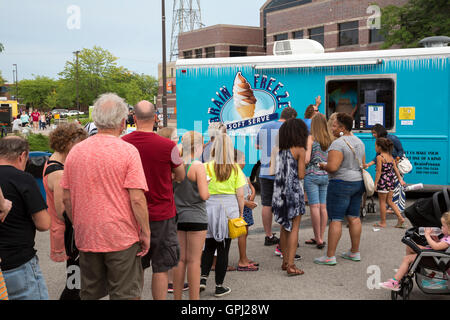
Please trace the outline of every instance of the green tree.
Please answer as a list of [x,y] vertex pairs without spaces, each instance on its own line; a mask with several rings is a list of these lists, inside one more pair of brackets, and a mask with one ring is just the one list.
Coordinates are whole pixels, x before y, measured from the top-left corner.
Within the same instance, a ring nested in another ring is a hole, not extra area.
[[385,41],[382,47],[385,49],[395,45],[399,45],[403,48],[414,47],[419,47],[419,41],[426,37],[433,36],[450,36],[450,1],[446,0],[410,0],[408,3],[401,7],[391,5],[382,9],[381,24],[381,28],[380,33],[385,37]]
[[[142,99],[153,100],[153,95],[157,95],[158,85],[157,80],[153,77],[146,75],[133,73],[125,68],[117,64],[118,58],[106,50],[100,47],[94,46],[93,49],[84,49],[79,52],[78,73],[78,80],[80,101],[80,105],[85,109],[94,102],[99,95],[106,92],[114,92],[126,99],[129,104],[133,105]],[[58,104],[69,104],[73,106],[76,100],[76,82],[77,76],[76,59],[71,61],[67,61],[64,69],[59,75],[64,85],[59,87],[58,92]]]
[[[48,109],[48,106],[46,102],[47,96],[57,89],[57,82],[50,78],[43,76],[35,76],[35,79],[26,79],[19,81],[18,85],[21,102],[25,104],[34,109]],[[16,95],[14,86],[12,89],[12,95]]]
[[[113,79],[114,76],[121,73],[121,67],[117,67],[117,57],[114,56],[106,50],[96,46],[92,49],[83,49],[79,54],[78,73],[78,77],[80,104],[84,106],[88,106],[92,104],[95,99],[101,94],[107,91],[109,84]],[[59,75],[62,79],[73,83],[73,87],[75,90],[77,78],[77,68],[75,59],[72,61],[67,61],[64,70]]]
[[58,97],[58,96],[55,89],[53,91],[49,93],[44,102],[45,106],[44,110],[45,109],[48,110],[51,110],[57,107]]
[[0,44],[0,52],[3,52],[4,50],[4,46],[1,42]]
[[0,86],[2,86],[7,80],[3,78],[2,73],[0,70]]

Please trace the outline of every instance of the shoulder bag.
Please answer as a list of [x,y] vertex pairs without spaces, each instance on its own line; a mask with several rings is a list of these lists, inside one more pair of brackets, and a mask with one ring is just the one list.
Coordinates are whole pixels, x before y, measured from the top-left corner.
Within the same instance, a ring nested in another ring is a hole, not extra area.
[[238,238],[246,234],[247,233],[247,229],[246,228],[247,224],[243,218],[236,218],[234,219],[228,219],[229,238],[233,239]]
[[363,166],[362,162],[357,158],[356,153],[353,147],[344,139],[344,140],[349,147],[352,151],[355,157],[355,158],[358,162],[362,175],[366,191],[366,196],[370,197],[374,194],[375,190],[375,187],[373,179],[369,172],[364,169]]
[[399,172],[403,175],[408,173],[412,171],[412,165],[408,158],[405,156],[403,156],[399,161],[397,165]]

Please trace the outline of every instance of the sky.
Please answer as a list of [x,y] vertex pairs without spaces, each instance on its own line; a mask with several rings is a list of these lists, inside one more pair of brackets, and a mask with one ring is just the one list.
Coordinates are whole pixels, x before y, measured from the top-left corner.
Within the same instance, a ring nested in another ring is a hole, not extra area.
[[[66,61],[74,58],[74,51],[92,47],[96,45],[106,49],[119,58],[118,64],[135,72],[157,76],[157,66],[162,60],[162,44],[161,0],[0,0],[0,41],[6,49],[0,55],[0,69],[4,78],[13,83],[13,64],[17,64],[19,80],[32,78],[36,75],[47,76],[56,79],[64,67]],[[201,0],[202,22],[205,26],[220,24],[232,24],[254,26],[259,26],[259,10],[266,0]],[[167,60],[169,60],[170,41],[172,30],[172,13],[174,0],[166,0],[166,32]]]

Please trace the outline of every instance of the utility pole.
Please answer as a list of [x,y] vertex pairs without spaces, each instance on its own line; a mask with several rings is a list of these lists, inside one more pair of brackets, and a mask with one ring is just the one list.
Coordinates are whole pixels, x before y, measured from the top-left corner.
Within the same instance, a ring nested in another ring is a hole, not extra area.
[[166,20],[165,11],[165,0],[162,0],[162,53],[163,57],[162,70],[162,78],[163,93],[162,97],[163,117],[163,127],[167,127],[167,94],[166,81],[167,83],[166,74],[166,37],[165,24]]
[[78,54],[81,52],[79,51],[74,51],[76,52],[72,52],[76,55],[76,88],[77,110],[80,111],[79,98],[79,79],[78,62]]
[[19,102],[18,95],[18,77],[17,64],[13,64],[13,65],[15,68],[15,82],[16,90],[15,94],[17,96],[15,97],[17,102]]

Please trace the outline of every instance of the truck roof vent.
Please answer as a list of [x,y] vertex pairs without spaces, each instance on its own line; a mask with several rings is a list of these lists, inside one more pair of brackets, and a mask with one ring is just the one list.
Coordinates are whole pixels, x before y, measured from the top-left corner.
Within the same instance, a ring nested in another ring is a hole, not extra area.
[[425,47],[443,47],[448,46],[448,43],[450,43],[450,37],[444,36],[434,36],[430,37],[427,37],[418,42]]
[[308,39],[289,39],[291,40],[275,41],[273,49],[273,54],[277,56],[282,55],[290,55],[307,54],[324,53],[325,51],[323,46],[318,42],[314,40]]

